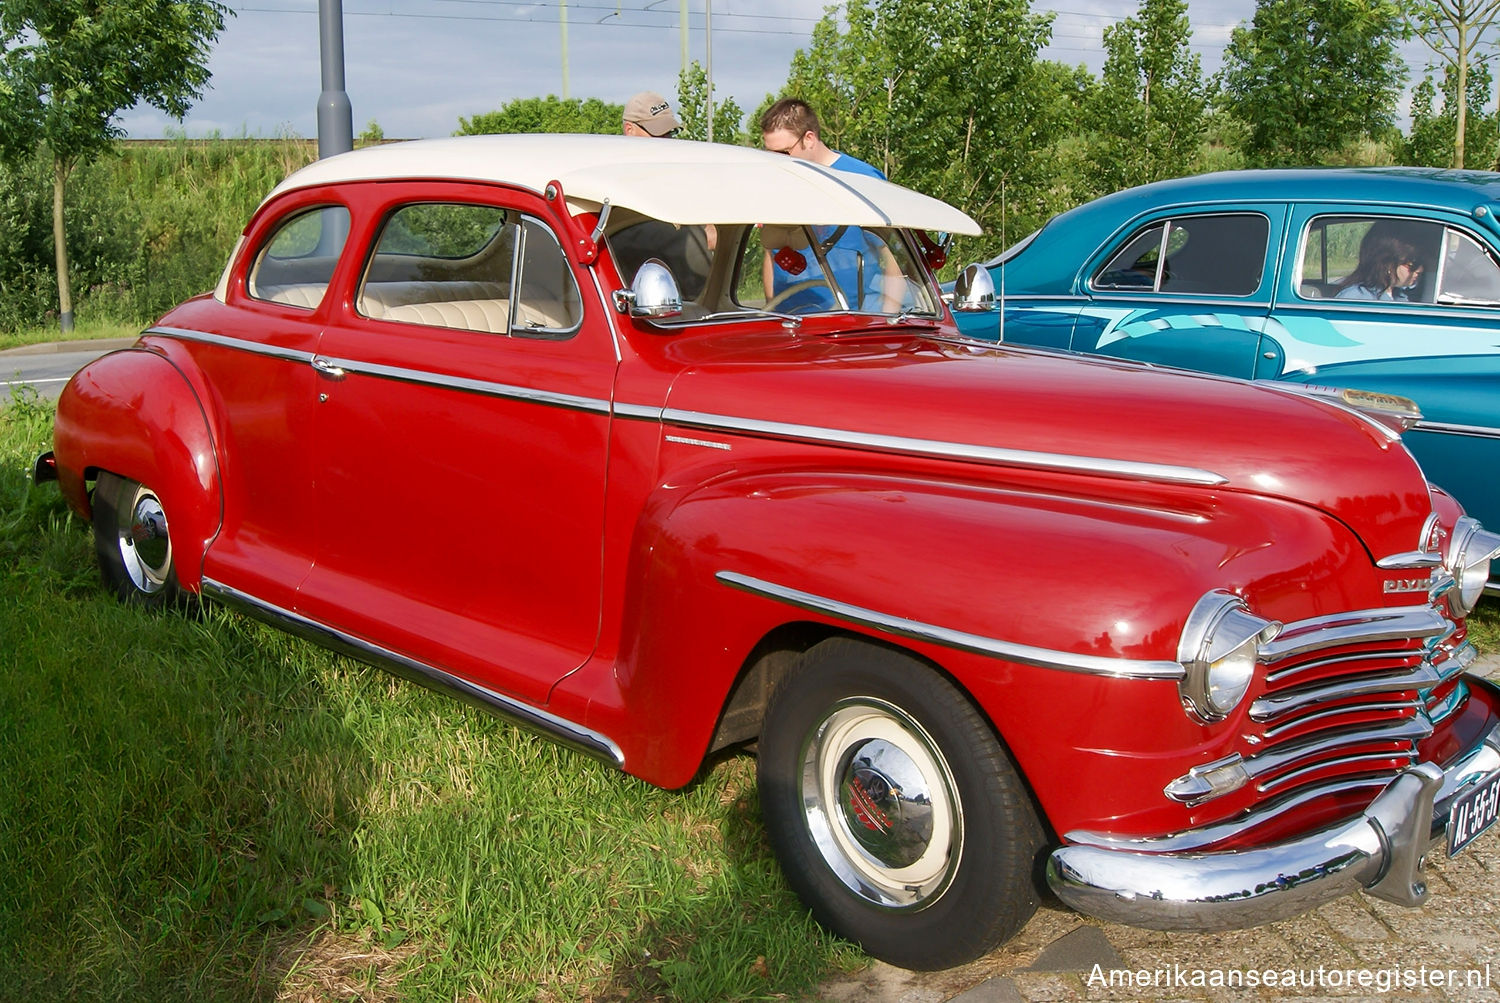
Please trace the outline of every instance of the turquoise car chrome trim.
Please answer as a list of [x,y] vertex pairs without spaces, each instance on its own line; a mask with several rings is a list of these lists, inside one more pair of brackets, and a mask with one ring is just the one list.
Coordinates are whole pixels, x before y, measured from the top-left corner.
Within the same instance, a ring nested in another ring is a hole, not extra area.
[[454,695],[474,705],[623,769],[625,756],[619,746],[607,736],[483,686],[264,601],[225,584],[204,577],[201,585],[204,595],[315,643],[363,661],[413,682]]
[[997,639],[942,627],[888,614],[730,571],[720,571],[714,577],[725,585],[777,601],[898,636],[931,642],[944,646],[1032,666],[1121,679],[1180,680],[1186,671],[1179,662],[1112,658],[1051,650]]
[[1416,423],[1415,428],[1436,433],[1496,439],[1500,439],[1500,428],[1428,421],[1423,420]]

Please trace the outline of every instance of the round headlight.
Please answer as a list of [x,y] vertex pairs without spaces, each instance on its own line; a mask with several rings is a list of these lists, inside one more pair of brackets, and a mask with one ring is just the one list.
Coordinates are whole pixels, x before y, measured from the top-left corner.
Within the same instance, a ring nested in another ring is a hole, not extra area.
[[1449,569],[1455,580],[1455,588],[1449,594],[1450,607],[1457,616],[1466,616],[1473,611],[1483,593],[1489,577],[1492,559],[1500,548],[1500,536],[1484,530],[1478,521],[1468,517],[1461,517],[1455,525],[1448,557]]
[[1241,599],[1227,592],[1214,591],[1205,595],[1195,606],[1184,626],[1178,656],[1185,672],[1179,688],[1184,707],[1193,716],[1205,722],[1222,720],[1244,699],[1254,678],[1260,644],[1276,635],[1281,626],[1250,613]]

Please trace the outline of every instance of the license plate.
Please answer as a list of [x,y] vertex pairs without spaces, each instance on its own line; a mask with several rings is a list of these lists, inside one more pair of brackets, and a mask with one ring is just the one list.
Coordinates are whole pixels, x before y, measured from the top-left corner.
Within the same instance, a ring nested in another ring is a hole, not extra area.
[[1448,824],[1448,853],[1450,857],[1459,852],[1500,818],[1500,771],[1495,771],[1465,790],[1451,805]]

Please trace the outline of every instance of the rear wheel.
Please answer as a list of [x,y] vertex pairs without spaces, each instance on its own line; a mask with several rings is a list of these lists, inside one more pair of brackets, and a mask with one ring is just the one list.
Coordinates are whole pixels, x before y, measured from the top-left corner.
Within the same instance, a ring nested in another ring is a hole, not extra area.
[[95,548],[98,562],[106,584],[124,601],[154,606],[170,605],[180,597],[165,508],[152,490],[136,481],[106,472],[98,476],[93,498]]
[[758,773],[765,823],[788,880],[820,922],[882,960],[908,969],[942,969],[971,961],[1016,934],[1037,906],[1036,864],[1044,843],[1042,829],[1021,778],[984,718],[947,679],[907,655],[866,642],[836,637],[811,648],[771,698],[760,743]]

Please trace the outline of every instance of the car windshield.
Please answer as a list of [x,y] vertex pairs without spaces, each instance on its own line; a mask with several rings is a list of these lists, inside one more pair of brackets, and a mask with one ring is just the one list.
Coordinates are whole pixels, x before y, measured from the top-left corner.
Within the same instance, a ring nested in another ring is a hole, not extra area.
[[936,317],[942,312],[925,264],[914,252],[906,232],[895,228],[826,225],[806,226],[725,224],[680,226],[653,219],[635,220],[612,231],[607,242],[623,279],[629,283],[643,262],[658,258],[673,274],[683,298],[683,313],[662,323],[678,324],[765,314],[801,316],[836,313]]

